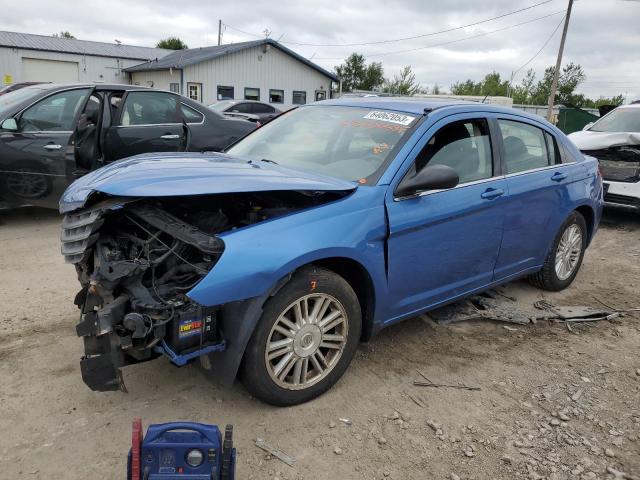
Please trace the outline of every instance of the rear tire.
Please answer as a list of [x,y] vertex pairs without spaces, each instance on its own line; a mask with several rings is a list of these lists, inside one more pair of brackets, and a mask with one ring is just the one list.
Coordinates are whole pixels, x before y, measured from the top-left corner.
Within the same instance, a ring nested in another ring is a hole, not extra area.
[[552,247],[545,261],[542,269],[529,277],[530,283],[539,288],[549,291],[558,291],[562,290],[571,284],[579,271],[587,244],[587,229],[584,217],[575,210],[564,222],[557,234]]
[[242,366],[242,377],[244,385],[251,394],[263,401],[278,406],[287,406],[306,402],[322,394],[334,385],[341,377],[354,356],[360,338],[362,318],[361,309],[357,296],[349,284],[341,277],[332,271],[313,266],[300,269],[280,291],[266,303],[262,316],[248,344]]

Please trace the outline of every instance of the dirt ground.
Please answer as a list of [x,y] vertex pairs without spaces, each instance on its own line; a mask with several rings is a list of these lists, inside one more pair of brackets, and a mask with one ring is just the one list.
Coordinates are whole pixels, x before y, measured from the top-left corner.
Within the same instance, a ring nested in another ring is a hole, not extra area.
[[[392,327],[361,348],[342,380],[322,398],[294,408],[273,408],[251,398],[239,383],[226,391],[206,382],[196,367],[174,368],[164,358],[124,370],[129,393],[92,393],[81,381],[78,362],[83,348],[73,329],[79,314],[71,302],[78,286],[72,266],[65,265],[58,249],[59,221],[56,213],[34,209],[0,213],[0,479],[123,479],[133,417],[142,417],[144,424],[183,420],[235,425],[239,479],[545,479],[640,478],[640,314],[634,313],[612,321],[567,325],[545,321],[522,326],[485,321],[438,325],[423,316]],[[507,285],[503,292],[527,306],[542,298],[557,305],[589,305],[602,308],[602,302],[618,309],[640,307],[640,214],[608,211],[576,281],[570,288],[557,294],[543,293],[521,281]],[[258,435],[297,459],[292,468],[253,446]],[[412,386],[419,377],[417,369],[436,383],[459,384],[481,387],[480,391]]]

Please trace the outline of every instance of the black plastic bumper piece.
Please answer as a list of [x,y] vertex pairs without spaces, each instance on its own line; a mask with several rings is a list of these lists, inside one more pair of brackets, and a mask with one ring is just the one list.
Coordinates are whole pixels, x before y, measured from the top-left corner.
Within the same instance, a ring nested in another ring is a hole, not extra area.
[[100,355],[89,357],[83,357],[80,362],[82,379],[89,388],[94,391],[126,391],[122,377],[121,370],[114,365],[110,355]]

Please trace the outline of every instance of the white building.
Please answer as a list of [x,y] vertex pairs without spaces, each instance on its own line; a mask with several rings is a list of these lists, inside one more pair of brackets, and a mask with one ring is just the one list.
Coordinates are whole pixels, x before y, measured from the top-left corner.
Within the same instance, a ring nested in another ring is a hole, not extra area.
[[223,99],[250,100],[259,100],[280,109],[286,109],[292,106],[330,98],[332,82],[339,81],[336,76],[272,39],[263,39],[248,42],[175,51],[161,58],[123,69],[130,74],[131,83],[178,92],[208,105]]
[[15,83],[32,81],[61,83],[78,82],[91,82],[129,84],[129,76],[122,72],[124,68],[165,56],[172,51],[162,49],[61,38],[12,32],[0,31],[0,86]]

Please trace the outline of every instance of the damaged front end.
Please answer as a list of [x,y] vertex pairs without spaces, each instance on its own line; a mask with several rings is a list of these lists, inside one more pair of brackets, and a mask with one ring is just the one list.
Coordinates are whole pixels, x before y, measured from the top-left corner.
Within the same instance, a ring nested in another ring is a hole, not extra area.
[[593,150],[587,150],[583,151],[584,154],[597,158],[599,162],[601,172],[604,180],[631,183],[635,183],[640,181],[640,145],[625,145]]
[[174,364],[180,366],[199,356],[225,349],[226,343],[218,321],[218,307],[204,306],[191,299],[188,294],[214,266],[223,253],[225,244],[216,234],[259,222],[335,198],[332,194],[285,191],[179,197],[109,199],[66,214],[62,226],[62,252],[68,263],[74,264],[82,287],[74,301],[81,311],[81,318],[76,328],[78,336],[83,337],[85,353],[80,362],[83,381],[94,391],[125,390],[120,369],[126,365],[149,360],[164,354]]

